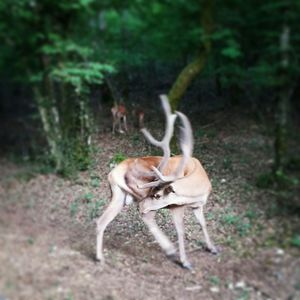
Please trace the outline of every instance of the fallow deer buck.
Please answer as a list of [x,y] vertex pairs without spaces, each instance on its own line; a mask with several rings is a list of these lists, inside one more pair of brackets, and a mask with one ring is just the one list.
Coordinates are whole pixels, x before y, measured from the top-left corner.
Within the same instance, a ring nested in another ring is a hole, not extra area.
[[[186,255],[184,243],[184,211],[187,206],[192,209],[203,230],[207,248],[216,255],[217,251],[210,238],[207,229],[203,212],[203,208],[211,191],[211,184],[206,173],[198,159],[192,157],[193,145],[193,139],[191,126],[189,121],[183,113],[179,112],[172,114],[167,97],[163,95],[161,97],[162,104],[166,118],[166,130],[162,141],[155,140],[152,136],[146,129],[142,129],[142,131],[148,141],[163,150],[163,156],[149,156],[137,158],[130,158],[123,161],[109,173],[108,178],[111,188],[112,194],[112,198],[110,203],[102,215],[97,221],[97,243],[96,256],[97,260],[104,261],[103,250],[103,237],[104,231],[107,226],[117,215],[125,205],[129,205],[134,200],[138,203],[140,212],[143,220],[158,243],[164,251],[167,256],[176,262],[176,249],[169,239],[160,229],[155,221],[155,217],[156,211],[162,208],[166,208],[170,209],[173,220],[177,233],[178,238],[180,263],[184,268],[191,269],[191,266]],[[182,124],[180,135],[180,147],[183,155],[179,156],[170,157],[170,149],[169,144],[173,135],[174,127],[174,123],[177,116],[178,116]]]
[[115,103],[113,107],[112,106],[111,111],[113,119],[112,133],[114,134],[116,129],[117,124],[119,128],[119,130],[118,128],[119,133],[124,133],[123,129],[122,128],[122,124],[125,131],[126,132],[128,131],[127,126],[127,116],[126,118],[127,113],[125,105],[121,103],[119,104]]

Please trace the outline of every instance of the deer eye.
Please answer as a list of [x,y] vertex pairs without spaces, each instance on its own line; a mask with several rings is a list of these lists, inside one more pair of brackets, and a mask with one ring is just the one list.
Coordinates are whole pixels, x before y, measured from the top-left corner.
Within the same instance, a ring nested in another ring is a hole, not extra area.
[[158,199],[162,196],[158,194],[154,194],[154,198],[157,199]]
[[175,193],[175,191],[174,191],[172,186],[167,186],[169,187],[166,187],[164,191],[164,195],[167,195],[171,193]]

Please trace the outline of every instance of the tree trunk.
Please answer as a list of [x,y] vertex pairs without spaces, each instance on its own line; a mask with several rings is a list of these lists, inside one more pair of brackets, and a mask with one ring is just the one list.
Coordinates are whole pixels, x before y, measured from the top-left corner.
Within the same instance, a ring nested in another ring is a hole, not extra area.
[[289,48],[290,30],[289,26],[285,25],[284,24],[280,38],[281,61],[281,65],[279,77],[280,84],[279,89],[279,93],[275,123],[275,158],[274,171],[275,175],[279,175],[283,173],[284,169],[284,164],[286,156],[287,148],[287,135],[288,115],[290,95],[289,80],[288,72],[289,68]]
[[37,87],[34,87],[34,91],[35,99],[37,104],[40,117],[45,135],[50,151],[52,158],[54,159],[56,171],[61,171],[63,166],[63,154],[61,148],[61,136],[60,131],[58,134],[58,128],[56,127],[58,120],[57,121],[58,115],[56,108],[52,106],[47,103]]
[[202,26],[204,34],[202,41],[202,49],[196,59],[187,65],[181,72],[177,78],[175,82],[171,88],[168,94],[169,99],[172,110],[176,110],[181,99],[184,94],[191,83],[196,77],[203,69],[207,60],[211,47],[210,33],[212,33],[213,25],[212,12],[213,0],[205,0],[203,5],[201,19]]
[[207,56],[206,52],[204,52],[199,55],[199,57],[185,67],[181,72],[177,78],[170,91],[168,95],[171,107],[173,111],[177,108],[180,101],[182,97],[191,83],[196,77],[203,69],[204,68],[207,57]]

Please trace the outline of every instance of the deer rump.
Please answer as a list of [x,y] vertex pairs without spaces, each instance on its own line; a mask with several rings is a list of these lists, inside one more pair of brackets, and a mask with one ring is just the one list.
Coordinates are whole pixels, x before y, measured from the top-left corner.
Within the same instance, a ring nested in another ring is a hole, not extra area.
[[[116,183],[139,204],[140,213],[144,213],[173,205],[179,206],[187,204],[192,207],[197,207],[200,205],[204,205],[211,190],[211,185],[208,184],[209,180],[206,173],[198,159],[193,157],[189,158],[184,167],[178,175],[180,177],[172,182],[160,183],[156,186],[148,188],[140,188],[150,182],[154,182],[157,178],[156,174],[152,171],[153,167],[158,167],[163,157],[157,156],[152,157],[143,157],[132,159],[128,159],[119,165],[109,175],[110,181]],[[178,168],[183,156],[170,157],[163,171],[163,176],[169,176]]]

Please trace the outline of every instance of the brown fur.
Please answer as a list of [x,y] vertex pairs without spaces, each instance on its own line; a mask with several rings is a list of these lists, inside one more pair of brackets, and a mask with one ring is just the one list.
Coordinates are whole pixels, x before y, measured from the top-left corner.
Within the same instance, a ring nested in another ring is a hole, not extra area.
[[111,108],[111,111],[113,119],[113,125],[112,132],[115,133],[116,126],[118,125],[119,129],[117,130],[121,133],[123,133],[122,127],[122,125],[126,133],[127,131],[127,122],[126,118],[127,114],[126,108],[124,104],[118,104],[120,105],[116,105]]

